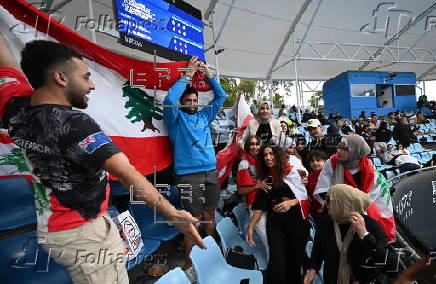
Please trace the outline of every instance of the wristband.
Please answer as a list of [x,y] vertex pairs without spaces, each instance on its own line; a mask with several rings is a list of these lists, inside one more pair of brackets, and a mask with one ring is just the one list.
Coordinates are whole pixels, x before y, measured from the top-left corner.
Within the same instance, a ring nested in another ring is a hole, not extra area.
[[362,241],[369,233],[368,231],[364,233],[365,234],[359,235],[359,237]]

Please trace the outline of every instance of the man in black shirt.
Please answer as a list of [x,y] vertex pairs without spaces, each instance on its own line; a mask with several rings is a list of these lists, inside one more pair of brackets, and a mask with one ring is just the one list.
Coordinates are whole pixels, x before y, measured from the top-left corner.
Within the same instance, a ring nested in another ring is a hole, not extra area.
[[396,142],[403,145],[405,148],[409,146],[414,137],[413,131],[411,129],[409,124],[408,123],[407,118],[404,117],[400,119],[398,124],[394,126],[393,132],[393,136]]
[[338,144],[340,139],[335,135],[328,135],[324,136],[323,131],[323,127],[318,119],[310,119],[307,124],[307,129],[312,138],[312,140],[300,154],[303,160],[303,164],[305,168],[310,169],[309,161],[307,160],[307,156],[310,151],[317,150],[322,151],[327,154],[328,158],[335,153],[336,153]]
[[[13,142],[23,149],[35,180],[35,202],[37,213],[38,235],[46,251],[61,250],[59,254],[50,253],[53,258],[68,269],[74,282],[113,283],[128,283],[127,274],[125,267],[125,251],[118,230],[111,219],[106,213],[110,189],[107,185],[107,171],[117,177],[124,186],[132,189],[135,200],[142,200],[149,206],[156,204],[158,213],[173,221],[179,230],[201,247],[205,247],[192,222],[197,221],[189,213],[176,209],[160,195],[150,182],[130,164],[128,159],[103,131],[95,121],[86,114],[72,107],[83,109],[87,107],[88,95],[95,87],[90,78],[90,73],[81,56],[74,50],[64,45],[48,41],[35,41],[28,43],[22,53],[21,67],[23,74],[3,38],[0,35],[0,119],[9,132]],[[107,251],[113,256],[97,262],[88,262],[85,256],[91,253],[96,254]]]

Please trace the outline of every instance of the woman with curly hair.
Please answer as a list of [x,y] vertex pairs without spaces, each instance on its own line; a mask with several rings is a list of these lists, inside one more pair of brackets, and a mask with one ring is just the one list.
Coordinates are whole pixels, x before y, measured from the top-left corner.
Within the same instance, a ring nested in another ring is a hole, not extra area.
[[301,272],[301,268],[305,253],[305,247],[309,234],[309,224],[307,219],[309,210],[307,200],[307,193],[305,187],[301,182],[300,176],[297,170],[290,166],[285,157],[283,150],[279,147],[274,147],[268,144],[261,147],[258,157],[257,164],[257,176],[258,180],[263,180],[267,179],[270,184],[269,188],[258,192],[256,198],[252,207],[253,215],[247,230],[246,239],[249,245],[255,245],[253,239],[253,232],[256,225],[263,212],[267,212],[267,219],[266,224],[269,252],[269,259],[267,271],[267,275],[268,283],[300,283],[302,279]]

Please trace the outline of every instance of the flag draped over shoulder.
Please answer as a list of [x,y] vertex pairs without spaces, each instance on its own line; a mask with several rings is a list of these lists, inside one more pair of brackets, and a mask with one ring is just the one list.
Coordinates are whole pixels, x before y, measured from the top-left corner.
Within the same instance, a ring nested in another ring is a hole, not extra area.
[[[162,103],[169,89],[182,75],[183,69],[187,67],[187,62],[158,63],[136,60],[114,53],[91,42],[23,0],[10,1],[0,0],[0,27],[0,31],[10,46],[12,51],[17,58],[20,50],[24,47],[25,43],[35,39],[53,40],[67,45],[78,51],[85,59],[96,87],[89,95],[88,108],[83,111],[88,114],[99,124],[101,128],[121,149],[128,157],[133,166],[140,172],[145,175],[164,169],[172,163],[172,151],[166,128],[163,121],[162,110]],[[199,92],[199,104],[205,105],[212,99],[213,95],[211,91]],[[0,141],[0,161],[6,161],[4,155],[11,146],[7,143]],[[0,166],[0,175],[4,176],[10,174],[11,168],[7,169]]]
[[[372,202],[370,206],[366,211],[367,215],[375,219],[382,227],[389,241],[395,241],[396,227],[393,212],[392,200],[390,193],[390,187],[385,178],[382,174],[378,172],[374,165],[370,162],[368,158],[364,156],[361,160],[359,167],[362,173],[362,184],[359,189],[368,194]],[[326,163],[320,174],[316,188],[313,196],[324,205],[324,201],[319,195],[328,191],[333,184],[332,179],[338,160],[337,154],[334,154]],[[348,170],[344,170],[344,183],[357,188],[352,176]]]
[[224,149],[217,153],[216,157],[217,161],[218,181],[221,185],[230,173],[234,164],[238,157],[238,151],[237,142],[242,135],[250,120],[255,119],[251,113],[250,108],[245,100],[244,94],[240,93],[237,98],[232,113],[236,114],[235,123],[236,121],[236,126],[239,130],[237,134],[235,134],[231,140],[231,143],[227,145]]
[[19,177],[23,177],[27,179],[31,184],[32,180],[30,171],[25,161],[25,159],[21,149],[16,146],[10,138],[10,137],[5,134],[0,133],[0,172],[1,178]]

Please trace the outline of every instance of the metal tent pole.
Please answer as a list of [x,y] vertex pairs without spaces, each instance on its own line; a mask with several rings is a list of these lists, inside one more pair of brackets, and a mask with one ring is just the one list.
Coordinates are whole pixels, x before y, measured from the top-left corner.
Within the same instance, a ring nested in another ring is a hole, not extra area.
[[301,123],[301,112],[300,107],[299,90],[298,71],[297,61],[295,51],[295,41],[293,33],[292,35],[293,48],[294,60],[294,65],[295,83],[295,88],[297,100],[297,120],[300,125]]
[[211,15],[210,13],[211,19],[212,28],[213,42],[213,46],[215,58],[215,65],[216,75],[218,82],[220,79],[219,67],[218,56],[216,46],[216,41],[215,28],[214,17],[215,11],[212,11]]
[[[87,0],[88,8],[89,19],[94,20],[94,12],[92,2],[92,0]],[[95,43],[97,43],[96,38],[96,36],[95,29],[90,29],[91,40]]]

